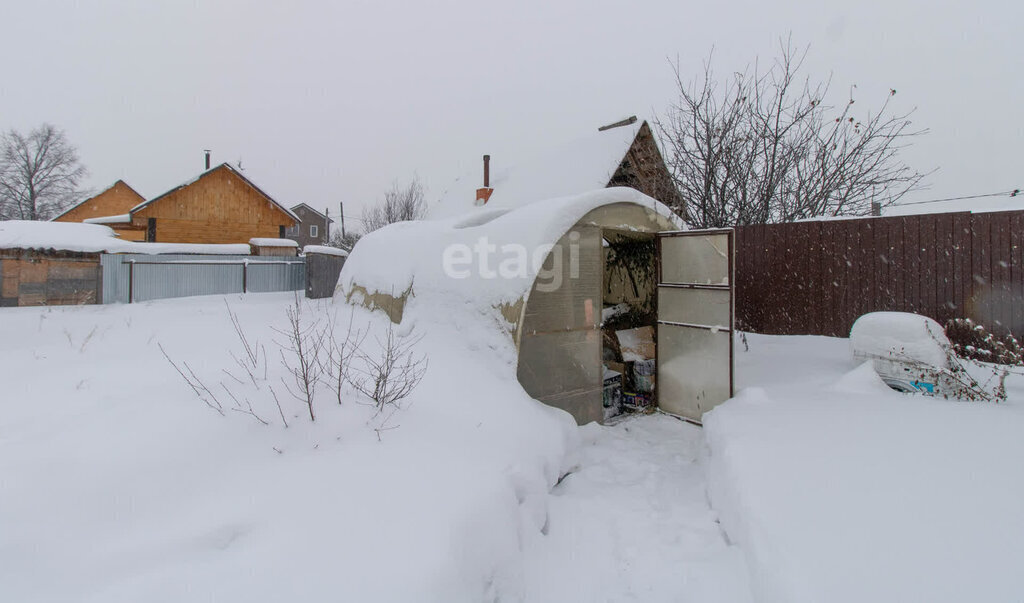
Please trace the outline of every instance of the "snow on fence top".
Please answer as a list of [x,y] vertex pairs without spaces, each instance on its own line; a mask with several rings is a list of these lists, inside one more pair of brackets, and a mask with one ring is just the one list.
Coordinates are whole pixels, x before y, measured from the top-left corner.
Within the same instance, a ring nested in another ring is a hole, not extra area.
[[343,249],[328,246],[316,245],[308,245],[303,248],[302,254],[314,253],[318,254],[345,257],[349,256],[349,252]]
[[451,184],[440,199],[428,209],[428,216],[435,218],[449,217],[484,209],[499,207],[512,208],[538,200],[568,196],[606,186],[637,136],[643,120],[634,124],[592,133],[562,145],[553,146],[538,154],[518,159],[496,155],[492,157],[490,185],[494,190],[488,202],[481,209],[475,206],[476,190],[483,186],[483,161],[477,158],[469,169]]
[[248,244],[259,247],[290,247],[297,248],[298,244],[296,241],[288,239],[274,238],[251,238]]
[[[418,298],[435,296],[447,305],[462,303],[481,308],[493,308],[516,303],[528,294],[538,274],[540,264],[555,243],[589,212],[603,206],[621,203],[634,204],[661,216],[662,221],[684,228],[677,217],[660,202],[631,188],[611,187],[573,196],[537,201],[514,209],[488,206],[470,214],[452,218],[396,223],[364,236],[354,248],[339,277],[336,297],[350,296],[360,288],[371,294],[385,294],[396,298],[408,294]],[[613,226],[625,230],[637,229],[633,223]],[[525,257],[516,257],[517,250],[525,250]],[[458,269],[455,274],[450,269],[454,264]]]
[[0,249],[51,250],[90,253],[129,253],[152,254],[177,253],[182,254],[216,254],[249,255],[250,247],[246,244],[198,244],[176,243],[146,243],[120,240],[110,227],[97,224],[25,221],[16,220],[0,222]]

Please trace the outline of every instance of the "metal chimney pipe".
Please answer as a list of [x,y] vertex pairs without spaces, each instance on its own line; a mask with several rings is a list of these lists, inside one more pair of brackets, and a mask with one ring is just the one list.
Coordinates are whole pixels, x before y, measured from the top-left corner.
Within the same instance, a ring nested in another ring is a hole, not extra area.
[[210,168],[211,150],[207,149],[205,151],[204,149],[205,155],[205,169],[207,170],[211,169]]
[[489,181],[489,167],[490,155],[483,155],[484,173],[483,188],[490,188]]

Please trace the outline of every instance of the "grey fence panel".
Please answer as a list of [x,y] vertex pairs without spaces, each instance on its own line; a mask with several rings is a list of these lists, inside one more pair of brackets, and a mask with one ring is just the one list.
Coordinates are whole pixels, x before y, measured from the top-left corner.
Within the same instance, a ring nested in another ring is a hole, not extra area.
[[263,261],[270,258],[251,259],[247,268],[247,292],[269,292],[303,290],[305,286],[305,263],[302,258],[291,257],[278,261]]
[[100,259],[103,270],[103,303],[125,303],[186,296],[249,292],[300,291],[305,285],[305,268],[303,259],[295,257],[257,257],[245,255],[131,254],[103,254]]

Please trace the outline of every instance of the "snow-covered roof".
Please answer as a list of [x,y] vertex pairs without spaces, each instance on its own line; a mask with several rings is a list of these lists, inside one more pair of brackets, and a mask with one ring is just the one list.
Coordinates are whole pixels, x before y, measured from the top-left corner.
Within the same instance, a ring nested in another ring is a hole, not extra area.
[[218,170],[227,169],[240,178],[279,209],[298,223],[302,221],[291,210],[283,206],[275,200],[233,166],[227,163],[223,163],[204,172],[198,176],[154,198],[140,204],[131,209],[130,213],[133,214],[138,211],[181,189],[197,182],[206,176]]
[[91,253],[137,253],[150,254],[173,253],[249,255],[251,249],[245,244],[144,243],[120,240],[110,227],[98,224],[24,221],[16,220],[0,222],[0,249],[52,250]]
[[288,247],[297,248],[299,244],[295,241],[290,239],[272,238],[251,238],[248,244],[259,247]]
[[343,257],[347,257],[350,253],[346,250],[335,247],[316,245],[306,245],[303,249],[302,253],[304,254],[313,253],[325,255],[330,255]]
[[[563,144],[549,147],[532,156],[516,158],[492,156],[490,185],[494,190],[485,208],[511,208],[538,200],[563,197],[607,186],[610,180],[632,144],[644,122],[640,120],[632,124],[603,131],[597,131]],[[479,165],[454,181],[428,209],[428,216],[438,218],[460,215],[475,209],[476,189],[483,187],[482,160]]]
[[87,218],[82,220],[83,223],[96,224],[112,224],[131,223],[131,218],[130,214],[122,214],[118,215]]
[[[597,208],[620,203],[631,204],[644,208],[662,224],[683,228],[676,215],[660,202],[631,188],[611,187],[576,195],[527,203],[516,208],[488,206],[470,214],[441,219],[396,223],[366,235],[357,243],[343,269],[338,284],[338,295],[345,297],[360,288],[371,294],[380,293],[398,297],[410,291],[416,299],[434,298],[447,307],[469,304],[484,308],[513,304],[527,295],[538,274],[538,262],[533,261],[537,250],[542,250],[541,262],[549,249],[584,216]],[[480,245],[492,250],[491,265],[466,270],[467,275],[458,278],[445,271],[445,258],[474,252]],[[526,265],[500,275],[494,272],[505,249],[526,249]],[[626,230],[636,229],[635,223],[614,226]]]

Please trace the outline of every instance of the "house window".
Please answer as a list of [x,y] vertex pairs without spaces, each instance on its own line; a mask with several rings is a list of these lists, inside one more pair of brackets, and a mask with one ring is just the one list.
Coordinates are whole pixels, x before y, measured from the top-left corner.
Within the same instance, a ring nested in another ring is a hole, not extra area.
[[318,237],[318,226],[316,225],[310,225],[309,234],[310,237],[314,238]]

